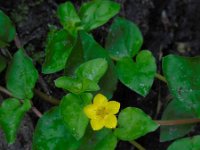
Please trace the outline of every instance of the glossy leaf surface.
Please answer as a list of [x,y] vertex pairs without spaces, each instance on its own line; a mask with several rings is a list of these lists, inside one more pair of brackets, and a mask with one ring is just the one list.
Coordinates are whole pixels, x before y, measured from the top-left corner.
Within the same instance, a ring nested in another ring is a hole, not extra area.
[[66,149],[71,150],[75,150],[79,147],[80,143],[80,142],[75,139],[70,133],[69,131],[64,124],[62,117],[60,114],[60,112],[59,107],[54,107],[56,108],[51,109],[40,118],[37,124],[33,137],[33,150],[61,150]]
[[199,67],[200,63],[200,57],[186,57],[174,55],[169,55],[163,58],[163,68],[164,74],[168,83],[168,86],[173,96],[179,101],[188,109],[189,109],[195,113],[199,118],[200,116],[200,71]]
[[83,137],[84,134],[88,124],[89,120],[85,114],[83,110],[85,106],[90,104],[92,100],[92,94],[88,93],[84,93],[79,95],[73,94],[69,94],[63,97],[60,106],[61,110],[61,114],[64,120],[64,122],[74,137],[78,140]]
[[7,88],[13,95],[15,97],[22,99],[31,99],[33,96],[33,92],[32,90],[35,86],[35,84],[38,78],[38,73],[36,69],[33,64],[32,60],[26,55],[22,49],[20,49],[15,53],[11,63],[8,69],[6,77],[7,81],[6,83]]
[[15,141],[18,129],[19,129],[21,121],[22,121],[24,115],[31,107],[30,101],[29,100],[25,100],[22,105],[19,100],[14,98],[10,98],[5,100],[4,100],[0,107],[0,126],[4,132],[5,135],[8,143],[12,144]]
[[117,73],[119,78],[121,82],[134,91],[143,96],[145,96],[148,94],[151,87],[153,83],[156,72],[156,64],[155,59],[151,53],[151,52],[147,50],[143,50],[138,54],[136,58],[136,62],[135,62],[129,57],[124,58],[118,61],[117,64]]
[[104,24],[110,19],[118,13],[120,9],[120,5],[118,3],[108,0],[94,0],[96,1],[91,1],[83,4],[80,9],[79,14],[82,21],[83,28],[87,31],[89,31],[98,27]]
[[134,140],[150,132],[154,131],[158,128],[158,124],[157,124],[147,115],[141,110],[137,108],[133,107],[128,107],[126,108],[120,112],[118,119],[118,128],[115,129],[115,134],[120,140],[131,141],[129,140]]
[[109,52],[112,59],[118,60],[124,57],[132,57],[136,55],[140,49],[143,43],[143,38],[141,32],[137,26],[137,25],[132,22],[122,18],[117,17],[119,18],[116,18],[110,28],[108,36],[106,40],[106,50],[107,48]]

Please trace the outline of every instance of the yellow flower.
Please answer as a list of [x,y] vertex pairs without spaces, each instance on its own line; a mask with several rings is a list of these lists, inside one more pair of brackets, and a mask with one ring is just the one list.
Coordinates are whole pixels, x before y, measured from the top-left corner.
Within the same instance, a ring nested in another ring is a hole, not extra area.
[[115,101],[108,101],[106,97],[105,96],[101,94],[98,94],[94,97],[93,104],[87,105],[88,106],[84,107],[84,111],[87,116],[87,117],[91,119],[90,123],[93,130],[99,130],[103,128],[104,126],[107,128],[116,128],[117,124],[117,119],[115,115],[116,114],[118,113],[120,107],[120,103]]

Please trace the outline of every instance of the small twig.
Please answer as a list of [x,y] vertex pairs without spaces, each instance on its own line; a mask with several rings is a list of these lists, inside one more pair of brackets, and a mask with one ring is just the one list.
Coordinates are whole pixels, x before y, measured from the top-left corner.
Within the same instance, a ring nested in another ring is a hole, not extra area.
[[46,83],[41,75],[39,75],[39,77],[38,81],[44,91],[47,95],[50,95],[50,93],[47,83]]
[[137,142],[135,141],[129,141],[131,144],[139,150],[145,150],[145,148]]
[[[0,92],[1,92],[11,97],[14,97],[12,94],[11,92],[10,92],[5,88],[1,86],[0,87]],[[33,106],[32,102],[31,101],[32,107],[33,108],[31,108],[34,113],[39,117],[43,116],[42,115],[42,114],[37,108]],[[20,98],[15,97],[16,98],[18,99]]]
[[155,120],[156,123],[162,126],[167,126],[182,125],[189,124],[200,123],[200,119],[196,118],[192,118],[194,119],[188,119],[174,120]]
[[14,41],[16,46],[18,49],[22,48],[22,45],[19,38],[17,34],[16,35]]
[[57,105],[61,102],[59,100],[51,96],[49,96],[40,91],[36,89],[34,91],[35,94],[44,100],[54,105]]
[[166,83],[167,83],[167,81],[165,77],[158,73],[156,73],[155,77],[160,80]]

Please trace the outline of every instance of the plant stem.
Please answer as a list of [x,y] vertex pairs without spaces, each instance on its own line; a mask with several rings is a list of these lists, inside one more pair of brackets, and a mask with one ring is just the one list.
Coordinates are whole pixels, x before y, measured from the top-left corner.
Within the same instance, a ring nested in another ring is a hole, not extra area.
[[137,142],[135,141],[129,141],[131,144],[139,150],[145,150],[145,148]]
[[58,105],[60,101],[57,99],[51,96],[49,96],[40,91],[36,89],[35,88],[34,93],[44,100],[54,105]]
[[196,118],[192,118],[194,119],[187,119],[173,120],[155,120],[156,123],[162,126],[167,126],[180,125],[189,124],[200,123],[200,119]]
[[165,77],[158,73],[156,73],[155,77],[160,80],[164,82],[165,83],[167,83],[167,81]]
[[18,49],[23,48],[21,44],[21,42],[16,32],[16,35],[14,39],[15,44]]
[[[11,97],[14,97],[11,92],[10,92],[5,88],[1,86],[0,87],[0,92],[1,92]],[[32,110],[36,115],[37,116],[40,118],[42,115],[42,114],[37,108],[33,106],[32,102],[31,101],[32,106],[31,110],[32,108]],[[15,98],[19,99],[20,98],[15,97]]]

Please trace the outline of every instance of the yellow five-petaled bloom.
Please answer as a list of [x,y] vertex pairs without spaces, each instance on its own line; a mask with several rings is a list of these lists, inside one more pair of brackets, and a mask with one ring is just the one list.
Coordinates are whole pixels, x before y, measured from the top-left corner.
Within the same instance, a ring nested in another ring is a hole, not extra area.
[[93,104],[87,105],[88,106],[84,107],[84,111],[87,116],[87,117],[91,119],[90,123],[93,130],[99,130],[103,128],[103,127],[110,128],[116,128],[117,124],[117,119],[115,115],[116,114],[119,112],[120,104],[119,102],[113,101],[108,101],[108,100],[105,96],[101,94],[98,94],[94,97]]

